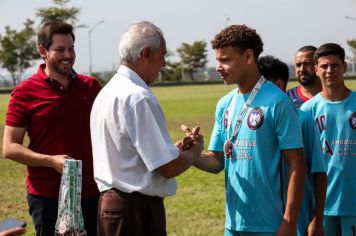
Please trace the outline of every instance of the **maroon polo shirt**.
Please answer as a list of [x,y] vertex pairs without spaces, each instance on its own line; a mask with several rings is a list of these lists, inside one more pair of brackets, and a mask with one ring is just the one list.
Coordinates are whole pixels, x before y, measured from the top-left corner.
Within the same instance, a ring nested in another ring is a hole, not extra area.
[[[55,80],[48,77],[44,72],[45,64],[42,64],[38,69],[37,73],[17,86],[12,92],[8,107],[6,118],[6,125],[14,127],[22,127],[26,128],[30,141],[28,148],[39,153],[51,155],[66,154],[76,159],[82,160],[83,171],[82,184],[82,197],[98,195],[99,191],[93,177],[93,162],[90,135],[90,113],[93,102],[101,87],[94,78],[78,74],[73,75],[72,80],[67,90]],[[52,168],[40,167],[28,167],[26,181],[28,193],[45,197],[58,197],[61,175]]]

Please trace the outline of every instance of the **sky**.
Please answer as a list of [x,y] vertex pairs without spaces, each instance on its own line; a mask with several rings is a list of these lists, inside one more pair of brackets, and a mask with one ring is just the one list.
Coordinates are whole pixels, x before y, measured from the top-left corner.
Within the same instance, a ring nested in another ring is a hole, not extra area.
[[[288,63],[293,63],[295,51],[299,48],[306,45],[318,46],[328,42],[338,43],[345,49],[347,56],[353,56],[346,40],[356,38],[356,0],[214,0],[182,0],[176,1],[166,0],[72,0],[67,4],[67,8],[73,6],[80,8],[77,25],[84,24],[89,27],[76,29],[76,39],[75,46],[77,57],[74,67],[78,73],[89,73],[89,29],[92,29],[91,37],[92,67],[93,71],[101,71],[117,69],[119,64],[118,51],[118,43],[122,34],[126,31],[133,22],[144,20],[151,21],[162,29],[166,38],[168,50],[175,51],[183,42],[190,43],[201,40],[207,41],[208,47],[208,66],[215,67],[215,54],[211,47],[210,40],[227,25],[236,24],[244,24],[255,29],[264,42],[264,51],[261,55],[272,55]],[[43,7],[49,7],[54,5],[51,0],[0,0],[0,35],[4,34],[5,25],[17,30],[21,30],[26,19],[30,18],[38,25],[40,20],[36,15],[36,10]],[[35,66],[29,69],[26,73],[34,73],[39,62]],[[6,71],[0,68],[0,75],[5,75]],[[93,29],[92,27],[101,21],[105,21]],[[346,15],[353,18],[346,20]]]

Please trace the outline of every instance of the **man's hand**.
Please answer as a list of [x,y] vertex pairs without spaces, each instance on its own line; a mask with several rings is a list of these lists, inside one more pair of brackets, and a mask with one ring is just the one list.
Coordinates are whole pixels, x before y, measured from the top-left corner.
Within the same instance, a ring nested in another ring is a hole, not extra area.
[[178,176],[192,166],[195,162],[197,158],[199,158],[204,147],[203,142],[203,137],[199,133],[199,127],[195,127],[192,132],[187,126],[182,126],[182,128],[185,133],[187,137],[183,140],[176,142],[175,144],[179,149],[179,154],[177,158],[157,168],[158,173],[164,177],[168,179]]
[[186,137],[183,139],[182,150],[184,151],[189,149],[194,145],[198,144],[201,146],[201,150],[205,149],[204,148],[204,141],[203,136],[199,134],[200,128],[199,126],[194,127],[191,131],[190,128],[185,125],[181,125],[181,130],[185,133]]
[[64,162],[66,159],[73,159],[73,158],[67,155],[63,154],[61,155],[55,155],[51,157],[51,167],[55,169],[58,172],[62,174],[63,170]]
[[307,232],[307,236],[323,236],[324,234],[323,222],[318,222],[315,217],[314,216],[308,227]]
[[288,222],[285,220],[284,219],[278,230],[276,234],[276,236],[296,236],[297,234],[297,225],[296,223],[292,223]]
[[11,229],[3,231],[4,232],[0,232],[0,236],[16,236],[23,235],[26,231],[26,229],[21,227],[17,227],[12,229]]

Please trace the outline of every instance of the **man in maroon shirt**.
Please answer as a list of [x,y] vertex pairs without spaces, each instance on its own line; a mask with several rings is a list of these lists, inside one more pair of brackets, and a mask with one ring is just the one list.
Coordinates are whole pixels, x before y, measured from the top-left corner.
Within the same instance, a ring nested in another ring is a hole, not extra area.
[[[37,235],[54,235],[54,231],[57,215],[60,181],[64,160],[70,158],[82,160],[83,169],[82,186],[82,206],[85,228],[89,235],[96,235],[97,209],[99,194],[93,175],[93,170],[90,131],[90,113],[93,102],[101,87],[94,78],[78,74],[72,69],[75,59],[73,26],[63,22],[51,22],[45,24],[38,33],[38,50],[45,63],[39,66],[37,73],[21,83],[13,90],[7,111],[3,142],[3,156],[20,163],[27,165],[27,176],[26,181],[28,196],[29,211],[34,223]],[[30,140],[29,147],[24,147],[23,141],[26,131]]]

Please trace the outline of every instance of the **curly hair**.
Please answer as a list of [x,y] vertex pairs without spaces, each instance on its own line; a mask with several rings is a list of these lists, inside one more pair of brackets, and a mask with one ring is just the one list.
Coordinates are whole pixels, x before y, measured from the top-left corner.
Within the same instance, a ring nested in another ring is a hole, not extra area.
[[232,47],[242,52],[248,49],[253,49],[255,59],[257,59],[263,50],[263,43],[260,37],[256,32],[256,30],[250,28],[245,25],[231,25],[223,30],[215,36],[215,38],[211,41],[213,49],[216,49],[228,47]]

